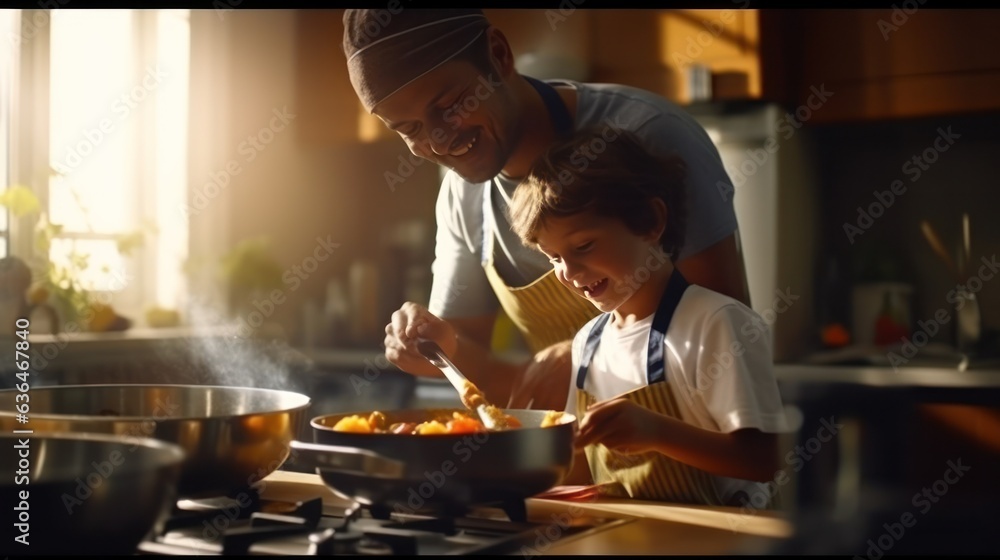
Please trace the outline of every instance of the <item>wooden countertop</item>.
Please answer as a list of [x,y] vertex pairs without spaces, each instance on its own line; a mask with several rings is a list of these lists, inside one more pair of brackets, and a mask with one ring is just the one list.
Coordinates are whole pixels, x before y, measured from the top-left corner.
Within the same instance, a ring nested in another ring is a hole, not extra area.
[[916,388],[957,389],[1000,388],[1000,368],[959,370],[955,368],[933,367],[902,367],[898,368],[874,366],[839,366],[804,364],[775,364],[774,369],[778,382],[798,384],[854,385],[882,388]]
[[[529,519],[536,522],[549,522],[557,529],[556,519],[592,517],[621,520],[619,524],[595,532],[558,540],[554,543],[541,542],[537,552],[541,554],[573,555],[584,554],[766,554],[784,540],[792,536],[792,523],[776,512],[743,512],[738,508],[675,505],[655,502],[603,498],[593,502],[568,502],[552,500],[529,499],[527,503]],[[263,480],[262,496],[266,498],[305,499],[322,495],[326,506],[343,507],[349,503],[323,484],[317,475],[278,470]]]

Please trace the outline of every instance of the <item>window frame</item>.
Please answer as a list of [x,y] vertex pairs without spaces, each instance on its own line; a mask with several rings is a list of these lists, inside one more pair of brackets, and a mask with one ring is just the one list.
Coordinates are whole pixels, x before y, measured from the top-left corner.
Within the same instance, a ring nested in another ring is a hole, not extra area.
[[[51,18],[49,10],[16,10],[20,18],[13,29],[20,29],[21,43],[12,49],[13,77],[10,98],[9,160],[7,185],[27,185],[38,198],[40,207],[48,213],[50,196],[51,155],[49,151],[50,104],[50,56]],[[109,290],[99,289],[91,292],[95,300],[109,303],[120,313],[139,323],[146,308],[157,302],[158,266],[158,250],[155,238],[147,237],[147,243],[142,249],[124,259],[124,279],[118,271],[109,278]],[[136,213],[136,223],[157,217],[157,147],[155,142],[138,141],[132,149],[133,165],[130,179],[139,187],[131,207]],[[133,47],[137,53],[130,78],[133,82],[142,77],[148,68],[157,63],[159,10],[129,9],[133,18]],[[49,255],[40,255],[34,244],[34,228],[38,215],[34,214],[19,219],[8,213],[8,253],[32,263]],[[155,102],[141,105],[138,114],[127,123],[136,138],[155,137],[156,115]],[[70,231],[59,234],[56,238],[69,240],[114,239],[120,232],[109,234]],[[181,272],[177,271],[181,285],[177,307],[181,305],[188,288]],[[190,159],[184,174],[183,192],[187,193],[190,180]],[[191,135],[189,127],[184,138],[183,150],[189,155]],[[190,124],[191,110],[189,89],[186,119]],[[186,226],[189,242],[186,251],[190,257],[190,228]],[[123,279],[126,285],[119,291],[113,290]],[[189,81],[194,66],[188,66]],[[195,12],[190,10],[189,25]]]

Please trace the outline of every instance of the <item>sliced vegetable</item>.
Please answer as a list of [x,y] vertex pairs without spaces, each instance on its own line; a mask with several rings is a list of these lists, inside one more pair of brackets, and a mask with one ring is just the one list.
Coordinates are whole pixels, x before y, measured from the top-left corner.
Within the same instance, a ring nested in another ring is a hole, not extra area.
[[417,426],[416,433],[420,435],[443,434],[449,433],[446,425],[434,419],[433,421],[422,423]]
[[447,423],[448,433],[457,434],[482,432],[487,430],[481,421],[459,413],[455,412],[452,419]]
[[543,428],[554,426],[560,424],[565,412],[559,411],[548,411],[541,424]]
[[379,411],[375,411],[370,414],[368,421],[373,430],[378,431],[384,431],[386,427],[386,423],[387,421],[385,415]]
[[[466,411],[458,411],[431,413],[425,417],[430,419],[421,423],[413,422],[389,422],[387,416],[378,410],[364,415],[350,415],[342,418],[333,426],[333,430],[341,432],[417,435],[446,434],[464,434],[489,431],[479,418]],[[501,429],[522,428],[521,422],[497,408],[493,407],[496,414],[502,417]],[[562,412],[551,412],[554,417],[552,425],[558,423],[557,418],[561,417]],[[542,428],[547,425],[543,421]]]
[[337,422],[333,428],[334,431],[361,433],[371,433],[374,431],[366,418],[356,415],[351,415],[343,418]]

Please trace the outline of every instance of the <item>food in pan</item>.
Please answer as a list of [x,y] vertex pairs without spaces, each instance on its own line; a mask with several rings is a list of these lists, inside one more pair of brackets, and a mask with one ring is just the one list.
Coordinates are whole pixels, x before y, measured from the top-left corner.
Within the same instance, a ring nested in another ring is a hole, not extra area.
[[[341,418],[333,427],[333,431],[382,434],[387,433],[418,435],[449,434],[462,434],[488,431],[483,423],[469,412],[462,411],[431,413],[424,422],[401,422],[389,423],[382,412],[376,411],[368,415],[352,415]],[[521,422],[497,408],[494,412],[503,416],[506,429],[522,427]],[[543,422],[542,427],[555,426],[563,414],[559,412],[554,416],[546,415],[547,424]]]
[[487,403],[483,394],[472,382],[465,380],[464,386],[460,396],[462,403],[467,407],[471,409],[475,409],[479,406]]
[[554,426],[561,424],[565,413],[561,411],[556,411],[552,410],[547,412],[540,426],[544,428]]
[[345,417],[338,421],[334,428],[336,431],[360,433],[373,433],[374,431],[368,418],[356,415]]
[[520,426],[516,419],[504,414],[499,408],[487,402],[483,393],[472,382],[465,380],[464,388],[461,394],[461,400],[465,406],[471,410],[476,410],[484,407],[479,418],[484,414],[492,423],[493,429],[498,429],[515,428]]

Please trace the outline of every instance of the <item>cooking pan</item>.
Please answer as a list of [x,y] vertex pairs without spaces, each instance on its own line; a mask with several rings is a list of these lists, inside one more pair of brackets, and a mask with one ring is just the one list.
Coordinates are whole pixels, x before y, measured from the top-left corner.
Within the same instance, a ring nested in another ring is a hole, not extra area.
[[[311,422],[316,444],[293,441],[297,464],[315,468],[325,484],[338,494],[368,506],[408,512],[522,500],[558,485],[569,473],[573,459],[573,445],[576,417],[566,414],[558,425],[544,428],[539,427],[548,412],[540,410],[504,410],[505,414],[515,417],[524,427],[514,429],[468,434],[444,434],[424,435],[340,432],[332,429],[340,419],[356,414],[368,418],[369,412],[342,413],[314,418]],[[457,411],[468,413],[465,409],[409,410],[384,412],[388,425],[398,422],[421,422]]]
[[29,428],[38,433],[50,432],[97,433],[155,438],[179,445],[186,454],[178,486],[178,496],[186,498],[232,494],[252,486],[282,465],[290,454],[289,444],[299,432],[310,398],[298,393],[266,389],[218,386],[121,384],[117,385],[80,385],[31,388],[29,424],[19,424],[15,417],[15,398],[19,393],[12,390],[0,391],[0,431],[9,433],[12,429]]
[[[111,435],[54,433],[29,435],[0,433],[0,501],[4,509],[4,519],[0,526],[0,554],[15,556],[30,554],[72,555],[85,554],[132,554],[142,539],[164,521],[176,499],[176,487],[184,454],[180,446],[149,438],[126,438]],[[28,541],[27,545],[14,540],[17,536]]]

